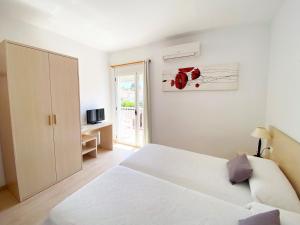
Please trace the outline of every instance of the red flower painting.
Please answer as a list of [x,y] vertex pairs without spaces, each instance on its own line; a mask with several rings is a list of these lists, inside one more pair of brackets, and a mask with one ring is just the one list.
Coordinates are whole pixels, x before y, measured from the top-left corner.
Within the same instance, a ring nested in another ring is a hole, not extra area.
[[[190,80],[197,80],[201,75],[201,73],[199,69],[194,67],[188,67],[186,68],[180,68],[178,69],[178,73],[176,74],[175,79],[170,81],[170,85],[171,87],[175,86],[176,88],[181,90],[185,88]],[[198,84],[194,86],[198,88],[200,85]],[[167,80],[162,81],[165,82],[167,82]]]
[[197,90],[201,91],[216,90],[238,90],[239,67],[239,63],[233,63],[231,64],[202,65],[195,67],[174,67],[174,65],[169,65],[164,68],[162,76],[162,83],[163,91],[190,91]]

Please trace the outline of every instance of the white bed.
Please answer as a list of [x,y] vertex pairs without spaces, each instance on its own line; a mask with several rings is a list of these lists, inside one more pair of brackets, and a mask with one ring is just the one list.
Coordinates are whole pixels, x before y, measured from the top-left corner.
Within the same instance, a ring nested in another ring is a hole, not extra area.
[[149,174],[174,183],[218,198],[230,202],[243,206],[248,203],[253,201],[248,182],[233,185],[229,182],[227,169],[226,166],[227,160],[210,156],[174,148],[155,144],[148,144],[139,151],[129,158],[121,163],[121,165]]
[[251,211],[241,207],[189,189],[183,187],[172,183],[122,166],[117,166],[94,180],[83,188],[70,196],[52,210],[44,225],[201,225],[237,225],[239,219],[247,217],[251,215]]

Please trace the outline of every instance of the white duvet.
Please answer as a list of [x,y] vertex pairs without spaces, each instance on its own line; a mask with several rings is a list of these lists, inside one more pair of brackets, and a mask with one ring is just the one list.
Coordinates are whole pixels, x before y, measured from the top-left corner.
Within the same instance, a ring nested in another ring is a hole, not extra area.
[[227,201],[243,206],[253,201],[248,182],[233,185],[229,182],[226,164],[228,160],[183,150],[155,144],[150,144],[145,146],[139,151],[129,158],[121,163],[121,165],[170,181],[174,183],[218,198]]
[[49,216],[43,225],[237,225],[239,219],[250,216],[250,211],[241,207],[183,187],[160,179],[122,166],[118,166],[103,174],[81,189],[70,196],[51,211]]

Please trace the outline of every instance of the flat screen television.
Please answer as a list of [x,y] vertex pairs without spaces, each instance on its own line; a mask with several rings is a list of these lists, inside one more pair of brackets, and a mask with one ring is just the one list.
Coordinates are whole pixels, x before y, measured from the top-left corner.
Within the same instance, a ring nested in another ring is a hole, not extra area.
[[87,119],[87,123],[90,124],[95,124],[99,123],[104,120],[105,120],[105,117],[104,108],[99,108],[101,109],[96,109],[88,110],[86,111]]

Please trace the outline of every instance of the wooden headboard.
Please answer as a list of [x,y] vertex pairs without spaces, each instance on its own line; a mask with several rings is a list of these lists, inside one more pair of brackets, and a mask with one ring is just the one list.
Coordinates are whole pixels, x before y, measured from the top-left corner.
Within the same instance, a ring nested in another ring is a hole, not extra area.
[[277,163],[286,176],[287,177],[297,193],[300,200],[300,143],[296,141],[281,131],[274,127],[270,126],[269,128],[272,138],[268,145],[274,149],[269,153],[269,158]]

